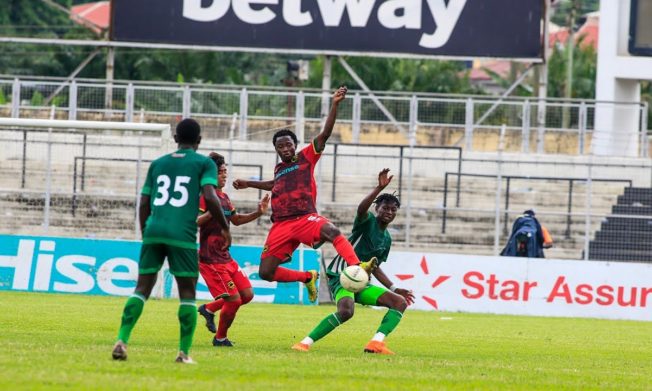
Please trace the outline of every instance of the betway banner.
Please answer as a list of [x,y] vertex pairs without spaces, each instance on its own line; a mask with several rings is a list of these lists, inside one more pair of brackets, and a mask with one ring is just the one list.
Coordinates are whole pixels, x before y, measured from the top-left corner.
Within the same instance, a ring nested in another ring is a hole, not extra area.
[[496,57],[537,59],[542,57],[542,31],[543,0],[111,0],[112,14],[111,40],[124,41],[199,45],[282,52],[398,56]]
[[[16,236],[0,236],[0,291],[7,290],[128,296],[135,289],[138,272],[138,262],[141,243],[132,241],[99,240],[46,237]],[[251,280],[255,296],[253,302],[296,304],[310,304],[303,284],[267,282],[258,277],[258,268],[262,247],[248,246],[232,246],[231,254]],[[319,269],[319,252],[308,249],[296,251],[287,267],[298,270]],[[172,275],[167,272],[167,262],[152,294],[161,297],[177,297],[177,289]],[[207,300],[212,299],[201,276],[197,288],[197,298]]]
[[571,261],[482,256],[393,252],[382,268],[399,287],[412,289],[416,297],[414,309],[524,315],[609,318],[652,321],[652,264],[613,262]]

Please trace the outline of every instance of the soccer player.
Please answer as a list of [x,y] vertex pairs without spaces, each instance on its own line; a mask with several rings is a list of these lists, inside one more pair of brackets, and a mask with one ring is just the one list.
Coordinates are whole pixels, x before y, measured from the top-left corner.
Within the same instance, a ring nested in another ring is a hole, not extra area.
[[[401,288],[397,288],[379,266],[374,269],[372,273],[387,289],[372,285],[355,294],[342,288],[339,277],[346,265],[338,254],[325,268],[329,287],[336,301],[337,311],[323,319],[302,341],[294,345],[292,349],[300,351],[308,351],[314,342],[324,337],[353,316],[356,301],[358,304],[387,307],[388,310],[372,340],[365,346],[364,353],[395,354],[386,347],[384,338],[397,327],[407,306],[415,301],[412,292]],[[380,194],[392,180],[393,176],[388,177],[389,169],[383,169],[379,174],[377,187],[360,202],[349,241],[354,244],[356,254],[361,258],[376,257],[380,263],[387,261],[392,239],[387,227],[395,218],[400,205],[399,199],[392,194],[386,193]],[[368,210],[375,203],[376,216]]]
[[[208,330],[216,334],[212,342],[213,346],[222,346],[229,347],[233,346],[227,337],[227,332],[234,320],[238,309],[252,300],[254,295],[251,283],[224,245],[224,239],[221,226],[212,216],[211,212],[206,211],[204,196],[200,200],[200,209],[201,214],[197,220],[200,230],[199,270],[215,300],[198,308],[198,312],[205,318]],[[269,204],[269,194],[265,195],[258,205],[257,211],[247,214],[238,214],[227,194],[223,191],[227,178],[227,167],[223,156],[212,151],[210,157],[217,165],[217,194],[227,221],[237,226],[251,222],[263,215],[267,211]],[[216,330],[214,319],[216,311],[220,311],[219,318],[219,325]]]
[[[293,252],[301,243],[312,246],[317,243],[327,241],[332,243],[336,250],[349,265],[361,264],[350,243],[330,221],[316,212],[316,185],[314,179],[314,169],[331,134],[336,121],[338,104],[345,99],[347,88],[342,86],[333,95],[331,108],[323,129],[309,145],[296,153],[297,137],[291,130],[285,129],[276,132],[273,137],[273,144],[281,160],[276,166],[273,180],[263,181],[251,181],[236,179],[233,184],[235,189],[253,188],[271,191],[272,220],[273,224],[266,240],[262,254],[259,270],[260,277],[268,281],[287,282],[303,281],[308,291],[310,301],[315,301],[317,297],[317,286],[318,272],[314,270],[303,272],[280,267],[281,264],[289,261]],[[361,265],[366,270],[371,270],[375,264],[375,260],[371,259]]]
[[227,249],[231,242],[229,227],[214,188],[217,184],[216,167],[211,159],[195,152],[201,140],[199,123],[192,119],[184,119],[177,125],[174,138],[178,145],[178,151],[163,156],[151,163],[141,193],[139,218],[143,241],[140,255],[138,280],[135,291],[128,299],[124,308],[117,340],[112,351],[112,357],[116,360],[126,360],[129,337],[155,284],[158,272],[167,256],[171,274],[175,276],[179,291],[180,303],[178,314],[180,325],[180,345],[176,362],[190,364],[194,363],[189,354],[197,319],[197,311],[195,303],[196,284],[198,276],[198,259],[196,239],[197,225],[196,221],[200,192],[204,196],[207,208],[222,228],[223,247]]

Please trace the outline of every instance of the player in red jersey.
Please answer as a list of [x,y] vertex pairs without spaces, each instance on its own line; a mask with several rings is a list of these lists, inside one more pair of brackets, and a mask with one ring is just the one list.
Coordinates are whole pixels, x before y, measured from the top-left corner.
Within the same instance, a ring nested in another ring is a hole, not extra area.
[[[331,242],[340,256],[350,265],[361,264],[353,248],[344,235],[326,218],[318,214],[316,208],[316,184],[314,178],[314,170],[328,139],[331,135],[336,120],[338,104],[346,98],[347,88],[342,86],[333,94],[331,108],[323,129],[309,145],[296,153],[297,137],[291,130],[285,129],[276,132],[273,137],[273,143],[281,161],[276,165],[273,180],[263,181],[250,181],[238,179],[233,183],[235,189],[255,188],[272,191],[272,227],[268,235],[261,257],[259,272],[260,277],[268,281],[287,282],[303,281],[308,290],[310,302],[317,299],[317,286],[318,272],[314,270],[303,272],[280,267],[281,264],[289,261],[293,252],[301,243],[312,246],[324,241]],[[360,265],[369,272],[376,266],[376,260],[372,259]]]
[[[200,215],[197,220],[200,230],[199,270],[215,300],[198,308],[198,312],[205,318],[208,330],[216,334],[212,342],[214,346],[233,346],[227,337],[227,332],[234,320],[238,309],[252,300],[254,296],[251,283],[246,275],[231,256],[228,248],[224,246],[225,239],[222,233],[222,228],[206,209],[203,196],[200,200]],[[237,226],[251,222],[258,218],[267,211],[269,204],[269,194],[265,195],[258,205],[257,211],[249,214],[241,214],[237,213],[227,194],[222,191],[227,179],[227,167],[223,156],[213,152],[209,155],[217,167],[217,180],[218,184],[216,193],[227,221]],[[214,314],[220,311],[218,328],[215,327]]]

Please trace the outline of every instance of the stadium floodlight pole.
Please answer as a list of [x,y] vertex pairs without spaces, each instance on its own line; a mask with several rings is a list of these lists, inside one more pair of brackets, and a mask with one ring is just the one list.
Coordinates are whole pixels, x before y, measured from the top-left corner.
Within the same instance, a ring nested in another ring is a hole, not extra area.
[[362,79],[344,59],[344,58],[338,55],[338,60],[347,72],[362,89],[369,94],[370,99],[372,100],[381,111],[390,121],[403,135],[408,136],[408,133],[404,127],[400,125],[396,119],[391,113],[383,104],[373,93],[371,89],[366,85]]

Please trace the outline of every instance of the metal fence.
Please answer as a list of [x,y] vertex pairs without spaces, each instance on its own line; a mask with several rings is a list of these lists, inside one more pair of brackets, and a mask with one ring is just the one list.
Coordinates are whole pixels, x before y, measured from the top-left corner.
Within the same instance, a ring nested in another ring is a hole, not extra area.
[[[417,94],[410,95],[385,92],[374,93],[352,92],[351,97],[340,106],[339,121],[342,126],[338,136],[341,142],[364,143],[408,144],[412,142],[424,146],[461,146],[467,151],[496,151],[498,130],[505,123],[508,137],[506,151],[585,155],[591,153],[593,143],[614,143],[614,140],[594,140],[597,127],[596,112],[601,108],[629,114],[637,120],[618,131],[632,136],[623,142],[638,144],[638,156],[647,156],[649,148],[647,133],[647,104],[549,99],[545,101],[511,98],[504,100],[494,97],[480,96],[470,97]],[[285,125],[290,125],[303,140],[309,140],[318,129],[328,106],[329,94],[314,90],[278,89],[257,87],[245,88],[225,86],[164,84],[120,82],[107,84],[103,81],[89,80],[58,81],[0,78],[0,110],[4,109],[4,116],[31,118],[47,118],[51,106],[55,106],[55,116],[60,119],[82,119],[135,122],[162,122],[173,123],[180,117],[194,116],[205,122],[204,126],[213,136],[223,138],[235,112],[237,120],[237,137],[241,140],[251,139],[249,133]]]
[[[506,242],[513,220],[526,209],[535,209],[539,219],[550,231],[556,243],[547,256],[565,259],[596,259],[652,262],[652,166],[647,159],[600,158],[593,156],[560,156],[513,154],[504,151],[492,154],[467,152],[457,148],[410,147],[403,145],[370,145],[329,143],[315,171],[319,191],[318,208],[345,232],[350,231],[357,204],[376,184],[378,171],[389,167],[395,178],[387,191],[396,191],[401,197],[402,207],[396,220],[390,227],[395,249],[423,250],[452,253],[497,254]],[[137,215],[138,192],[150,161],[172,147],[169,140],[153,134],[125,131],[84,129],[70,122],[70,128],[49,130],[10,126],[0,127],[0,204],[3,217],[0,221],[0,233],[138,239]],[[203,140],[200,152],[221,151],[230,163],[229,178],[270,178],[278,158],[269,141],[257,142],[251,133],[249,139]],[[242,243],[263,243],[270,222],[265,218],[258,223],[234,228],[235,241]],[[262,194],[253,190],[236,191],[226,186],[234,202],[242,211],[253,210]]]

